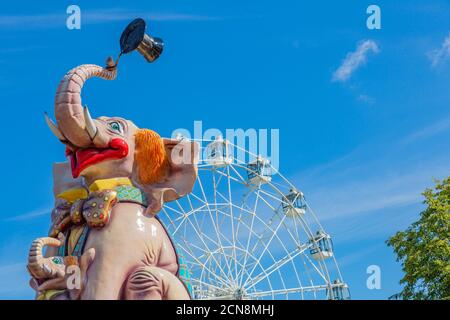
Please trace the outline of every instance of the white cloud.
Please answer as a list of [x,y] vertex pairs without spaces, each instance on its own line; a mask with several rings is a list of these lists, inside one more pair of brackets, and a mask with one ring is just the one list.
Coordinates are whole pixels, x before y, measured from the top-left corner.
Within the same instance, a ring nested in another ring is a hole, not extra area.
[[357,100],[366,104],[372,105],[373,104],[376,102],[375,98],[371,97],[371,96],[364,94],[360,94],[357,98]]
[[380,244],[376,244],[368,247],[362,250],[359,250],[343,256],[338,258],[339,267],[341,268],[349,266],[355,264],[360,264],[366,256],[374,253],[375,252],[380,250],[380,248],[384,248]]
[[0,15],[0,27],[9,28],[27,28],[44,27],[53,26],[58,23],[65,25],[65,14],[46,14],[42,15]]
[[50,213],[52,209],[46,208],[48,209],[33,210],[33,211],[14,216],[4,219],[3,221],[11,222],[12,221],[24,221],[40,217],[45,215],[49,215],[50,217]]
[[[360,175],[360,170],[349,170],[344,177],[333,177],[330,182],[324,182],[324,186],[312,191],[308,198],[312,200],[312,204],[316,209],[319,215],[319,220],[324,221],[364,214],[395,207],[399,207],[421,202],[422,198],[421,194],[425,187],[429,186],[433,183],[432,179],[436,172],[441,173],[448,172],[450,166],[445,166],[441,168],[433,168],[433,170],[426,170],[422,167],[412,168],[412,172],[397,173],[394,167],[391,172],[382,173],[378,163],[367,166],[362,171],[366,172],[366,175]],[[443,178],[439,174],[436,178]],[[353,174],[354,178],[348,179]]]
[[137,17],[152,21],[202,21],[219,20],[223,18],[210,16],[190,14],[174,13],[165,13],[145,12],[133,11],[118,9],[113,10],[101,11],[100,10],[89,12],[82,14],[82,19],[84,18],[87,23],[99,23],[113,21],[122,21],[131,20]]
[[[434,185],[433,179],[441,179],[446,177],[450,171],[450,153],[444,151],[437,153],[425,152],[421,145],[413,145],[403,149],[405,139],[413,140],[429,136],[450,127],[450,119],[447,120],[424,129],[412,136],[389,142],[376,142],[364,144],[347,155],[323,165],[299,173],[297,177],[293,179],[295,185],[302,185],[303,191],[308,199],[310,204],[317,213],[320,221],[338,221],[360,216],[380,216],[380,213],[389,210],[395,211],[408,206],[420,206],[423,199],[422,193],[424,189]],[[419,210],[412,213],[418,214]]]
[[[122,9],[108,9],[102,10],[98,9],[92,10],[81,10],[81,24],[88,24],[105,23],[119,21],[128,21],[140,16],[144,19],[154,21],[203,21],[220,20],[224,18],[203,15],[176,13],[169,13],[147,12],[133,11]],[[0,15],[0,27],[7,28],[25,29],[36,28],[46,28],[65,27],[68,15],[63,11],[60,13],[52,13],[32,15],[23,14],[17,15]]]
[[346,57],[343,61],[340,67],[334,72],[332,77],[332,81],[343,82],[347,81],[357,69],[363,65],[367,62],[367,57],[370,52],[378,53],[380,50],[376,42],[372,40],[366,40],[359,43],[357,47],[356,51],[348,53]]
[[440,48],[434,50],[428,54],[429,57],[431,61],[432,67],[436,67],[442,64],[448,59],[450,58],[450,33],[444,40]]
[[422,139],[426,139],[434,136],[446,131],[450,129],[450,117],[447,117],[432,124],[413,133],[403,139],[402,141],[404,144],[408,144]]

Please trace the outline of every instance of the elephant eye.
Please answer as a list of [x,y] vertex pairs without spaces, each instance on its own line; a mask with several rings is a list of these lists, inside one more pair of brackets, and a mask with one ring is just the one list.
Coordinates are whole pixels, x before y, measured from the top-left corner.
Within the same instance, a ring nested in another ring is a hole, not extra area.
[[122,133],[122,127],[120,123],[115,121],[114,122],[110,122],[109,125],[111,129],[120,133]]

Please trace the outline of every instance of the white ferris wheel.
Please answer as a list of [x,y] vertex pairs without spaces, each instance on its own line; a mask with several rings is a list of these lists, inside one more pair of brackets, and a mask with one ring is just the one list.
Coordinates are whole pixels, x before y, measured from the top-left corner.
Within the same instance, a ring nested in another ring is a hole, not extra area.
[[[176,201],[165,204],[159,216],[173,240],[181,261],[180,277],[186,284],[193,299],[230,299],[234,300],[275,299],[334,299],[341,300],[350,298],[348,286],[344,282],[334,255],[331,237],[326,233],[313,211],[306,202],[304,194],[293,185],[272,166],[269,161],[225,140],[219,138],[212,141],[198,140],[202,153],[197,181],[191,194]],[[239,161],[234,155],[235,151],[246,155],[247,161]]]

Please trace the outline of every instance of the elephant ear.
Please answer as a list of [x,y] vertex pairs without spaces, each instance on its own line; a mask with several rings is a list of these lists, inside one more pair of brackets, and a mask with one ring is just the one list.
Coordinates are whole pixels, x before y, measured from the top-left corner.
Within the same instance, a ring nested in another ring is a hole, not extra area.
[[135,168],[133,175],[133,179],[139,185],[146,195],[148,204],[146,215],[155,215],[160,211],[164,203],[175,200],[191,192],[196,181],[197,175],[198,152],[199,148],[197,143],[183,140],[163,139],[156,132],[146,129],[141,129],[136,132]]

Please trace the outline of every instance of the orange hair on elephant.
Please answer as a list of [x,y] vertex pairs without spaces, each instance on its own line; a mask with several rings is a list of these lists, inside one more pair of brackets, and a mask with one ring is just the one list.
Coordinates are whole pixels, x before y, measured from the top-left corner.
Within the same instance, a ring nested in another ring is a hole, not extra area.
[[161,182],[165,176],[168,168],[168,159],[162,138],[155,131],[147,129],[139,129],[135,135],[135,141],[136,147],[135,156],[135,160],[137,164],[138,176],[141,183],[146,184]]

